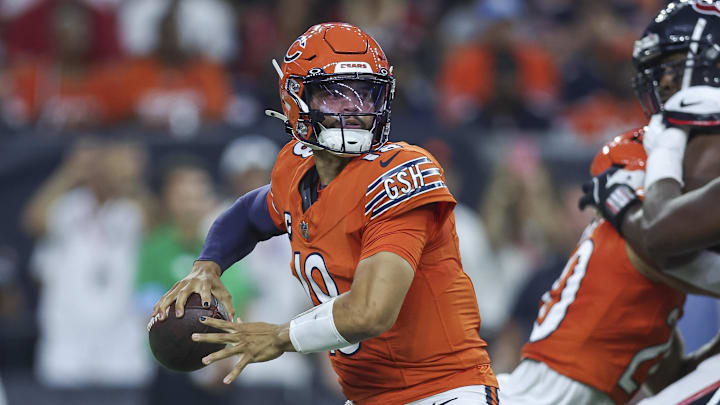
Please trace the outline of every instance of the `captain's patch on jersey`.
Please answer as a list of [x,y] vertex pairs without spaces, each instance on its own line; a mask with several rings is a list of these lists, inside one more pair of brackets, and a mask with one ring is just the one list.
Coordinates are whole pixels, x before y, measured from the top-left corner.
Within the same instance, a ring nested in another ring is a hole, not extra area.
[[366,196],[372,196],[365,206],[365,215],[370,215],[371,219],[402,203],[420,195],[435,189],[446,187],[442,179],[440,170],[428,157],[420,157],[400,164],[388,170],[372,182],[368,187]]

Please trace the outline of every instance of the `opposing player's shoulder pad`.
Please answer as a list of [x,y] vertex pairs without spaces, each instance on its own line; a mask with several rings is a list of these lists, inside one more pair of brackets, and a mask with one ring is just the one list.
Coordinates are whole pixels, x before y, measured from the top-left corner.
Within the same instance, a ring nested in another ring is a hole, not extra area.
[[388,144],[375,153],[366,155],[362,158],[363,170],[366,186],[364,203],[364,211],[366,220],[372,220],[383,217],[390,217],[430,203],[443,202],[454,206],[455,200],[447,188],[442,168],[432,155],[420,147],[401,142]]
[[594,158],[590,168],[590,172],[592,176],[596,176],[614,166],[620,167],[626,170],[645,170],[645,164],[647,156],[642,143],[644,129],[639,128],[624,133],[614,138],[600,149]]

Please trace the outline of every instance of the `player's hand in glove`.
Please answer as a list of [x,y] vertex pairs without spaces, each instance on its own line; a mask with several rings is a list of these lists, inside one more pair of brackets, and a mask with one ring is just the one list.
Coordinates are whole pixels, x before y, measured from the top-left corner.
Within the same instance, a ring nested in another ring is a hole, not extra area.
[[620,233],[620,226],[624,215],[632,205],[640,201],[638,196],[634,190],[642,186],[644,179],[644,172],[641,170],[626,170],[616,167],[612,167],[601,174],[592,178],[590,182],[585,183],[582,187],[584,194],[579,201],[579,206],[581,210],[590,205],[596,207],[600,214]]

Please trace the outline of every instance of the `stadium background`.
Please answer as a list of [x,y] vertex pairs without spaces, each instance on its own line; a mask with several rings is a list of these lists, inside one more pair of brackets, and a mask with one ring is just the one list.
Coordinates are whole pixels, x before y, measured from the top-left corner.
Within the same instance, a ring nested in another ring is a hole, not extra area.
[[[219,393],[212,383],[166,375],[156,376],[155,364],[147,363],[147,379],[93,379],[89,367],[85,377],[67,385],[40,376],[38,342],[45,330],[39,322],[39,304],[52,287],[35,267],[34,251],[49,239],[32,232],[26,220],[30,202],[40,188],[70,164],[79,145],[106,144],[116,148],[97,163],[112,172],[127,172],[151,208],[146,207],[145,236],[171,221],[163,207],[163,176],[166,163],[184,161],[208,173],[211,181],[203,214],[210,218],[222,201],[234,197],[228,174],[239,168],[227,162],[248,161],[262,169],[273,161],[273,154],[263,155],[262,138],[279,146],[288,140],[280,123],[263,116],[264,108],[279,109],[276,74],[269,60],[280,59],[291,42],[311,25],[329,20],[355,23],[377,39],[391,61],[397,81],[397,97],[393,104],[391,138],[425,146],[443,162],[452,190],[463,205],[468,245],[462,256],[479,294],[483,327],[498,372],[511,370],[534,318],[540,294],[551,284],[590,216],[575,209],[580,184],[588,175],[588,165],[601,144],[620,132],[642,125],[645,119],[631,89],[633,41],[664,1],[658,0],[444,0],[301,1],[145,0],[4,0],[0,2],[0,382],[0,404],[102,403],[107,404],[166,403],[150,395],[151,387],[172,381],[195,386],[207,398],[233,398],[230,403],[247,403],[256,393],[251,382]],[[322,356],[311,359],[301,383],[290,388],[294,403],[341,403]],[[717,301],[693,298],[681,328],[691,350],[716,333],[720,319]],[[113,305],[80,300],[81,305],[64,313],[78,337],[97,333],[82,321],[86,308]],[[120,309],[146,318],[148,306],[135,290],[129,300],[138,304]],[[50,264],[59,275],[75,270],[59,261]],[[98,357],[117,349],[109,343],[92,354]],[[86,181],[104,181],[99,171],[86,173]],[[190,395],[177,394],[172,402],[190,401]],[[239,280],[251,291],[256,280]],[[241,147],[227,148],[239,138]],[[288,268],[270,269],[287,275]]]

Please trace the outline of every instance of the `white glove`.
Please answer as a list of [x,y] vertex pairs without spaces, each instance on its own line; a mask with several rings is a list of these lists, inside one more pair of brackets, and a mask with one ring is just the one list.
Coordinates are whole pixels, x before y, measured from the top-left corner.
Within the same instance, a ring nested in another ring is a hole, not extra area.
[[644,128],[643,142],[643,146],[645,150],[648,157],[660,142],[661,134],[666,128],[663,118],[662,113],[658,113],[651,116],[649,123]]
[[663,121],[663,115],[656,114],[651,117],[649,124],[644,129],[643,142],[643,146],[647,154],[646,170],[644,182],[644,190],[647,191],[652,184],[659,180],[666,178],[671,178],[677,180],[682,186],[682,166],[685,149],[687,141],[687,135],[685,131],[675,127],[666,127]]

